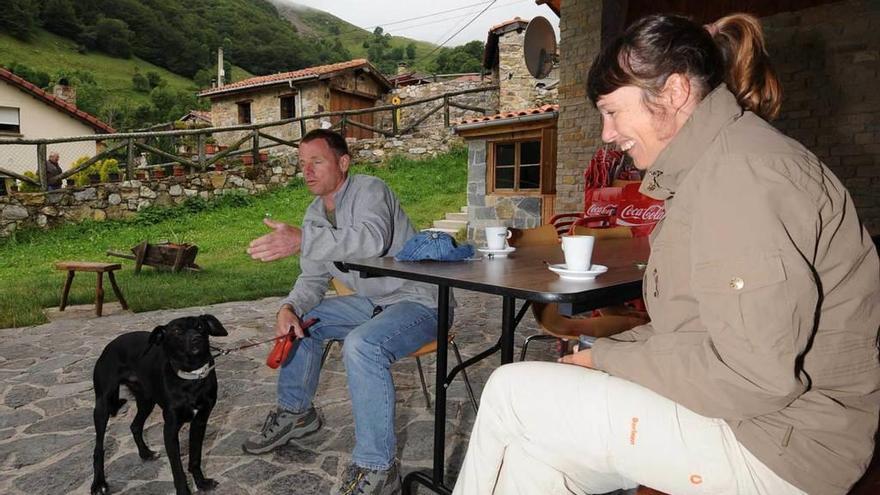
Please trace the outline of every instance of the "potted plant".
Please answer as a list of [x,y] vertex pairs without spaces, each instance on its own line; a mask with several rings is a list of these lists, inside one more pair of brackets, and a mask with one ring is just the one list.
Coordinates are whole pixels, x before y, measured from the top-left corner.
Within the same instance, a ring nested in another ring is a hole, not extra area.
[[252,166],[254,162],[253,161],[253,157],[252,155],[248,153],[249,154],[244,154],[240,156],[240,158],[244,166]]
[[181,177],[185,176],[185,169],[182,163],[175,163],[173,166],[173,176],[176,177]]
[[165,172],[164,167],[157,167],[152,170],[152,178],[157,179],[161,179],[165,177]]
[[118,160],[114,159],[105,159],[97,165],[100,171],[101,180],[105,182],[118,182],[120,179],[120,169]]
[[267,162],[268,160],[268,152],[264,151],[260,151],[259,154],[260,162]]
[[[25,181],[22,181],[19,187],[19,192],[41,192],[41,187]],[[37,182],[39,182],[39,179],[35,173],[31,171],[24,172],[25,177],[35,180]]]
[[222,160],[217,162],[213,165],[215,171],[220,172],[222,172],[225,168],[225,164]]
[[218,153],[219,149],[214,138],[209,136],[205,141],[205,153],[210,154]]
[[143,181],[147,179],[147,173],[146,171],[141,169],[136,171],[136,178],[141,181]]

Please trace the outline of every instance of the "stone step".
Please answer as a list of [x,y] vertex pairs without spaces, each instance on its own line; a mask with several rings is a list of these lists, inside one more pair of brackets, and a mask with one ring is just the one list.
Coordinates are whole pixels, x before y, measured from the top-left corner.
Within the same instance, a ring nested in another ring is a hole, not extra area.
[[460,211],[463,213],[468,213],[468,207],[466,206],[462,206],[461,208],[460,206]]
[[446,213],[445,218],[447,220],[460,221],[467,222],[468,220],[468,214],[466,213]]
[[435,220],[433,223],[433,227],[437,228],[446,229],[451,229],[458,230],[467,227],[468,223],[467,221],[447,220]]

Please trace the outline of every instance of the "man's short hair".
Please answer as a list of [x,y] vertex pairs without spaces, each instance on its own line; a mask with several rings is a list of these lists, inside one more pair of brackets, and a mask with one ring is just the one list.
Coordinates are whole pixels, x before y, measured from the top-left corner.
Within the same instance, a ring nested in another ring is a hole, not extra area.
[[301,145],[311,141],[319,140],[323,140],[334,153],[338,159],[345,155],[350,155],[346,140],[340,134],[328,129],[319,129],[321,128],[311,130],[301,139],[300,144]]

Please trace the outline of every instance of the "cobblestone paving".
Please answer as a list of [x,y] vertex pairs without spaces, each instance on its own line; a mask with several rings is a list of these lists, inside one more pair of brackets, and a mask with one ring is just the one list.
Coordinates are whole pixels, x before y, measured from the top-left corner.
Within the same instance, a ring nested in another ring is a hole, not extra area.
[[[269,337],[278,299],[270,299],[134,314],[123,313],[97,318],[60,320],[40,326],[0,330],[0,493],[38,495],[87,494],[92,478],[92,451],[94,446],[92,368],[104,345],[121,332],[147,330],[181,316],[213,313],[228,328],[230,336],[212,340],[219,347],[230,347]],[[328,494],[346,465],[353,445],[353,426],[344,371],[338,349],[333,350],[323,372],[315,403],[325,418],[325,426],[316,433],[263,456],[244,455],[239,446],[250,433],[259,429],[268,410],[274,406],[276,372],[263,365],[268,349],[267,344],[218,358],[219,395],[217,404],[211,416],[204,447],[203,471],[220,482],[215,495],[254,494]],[[163,455],[156,461],[141,462],[128,428],[136,409],[130,401],[108,425],[106,448],[106,470],[111,492],[129,495],[165,494],[174,492],[171,473],[164,450],[160,409],[156,407],[145,428],[146,443]],[[425,406],[414,359],[404,359],[392,367],[397,391],[398,449],[404,472],[431,466],[433,415]],[[501,298],[458,291],[455,331],[465,359],[494,343],[500,333]],[[447,472],[451,482],[457,473],[474,417],[459,376],[448,391],[447,430]],[[497,355],[467,370],[477,395],[498,362]],[[530,359],[553,359],[551,346],[539,341],[530,352]],[[530,314],[523,321],[517,334],[517,350],[524,336],[536,331]],[[432,391],[434,358],[423,358]],[[187,426],[180,434],[183,452],[187,452]]]

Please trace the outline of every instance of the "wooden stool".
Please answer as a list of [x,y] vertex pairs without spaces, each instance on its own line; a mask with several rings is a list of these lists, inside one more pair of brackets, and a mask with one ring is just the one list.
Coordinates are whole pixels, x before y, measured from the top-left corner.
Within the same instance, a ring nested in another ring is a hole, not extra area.
[[113,271],[121,269],[121,264],[90,262],[63,261],[54,263],[57,270],[66,270],[68,273],[63,289],[62,297],[59,311],[64,311],[67,305],[69,292],[74,276],[77,271],[86,272],[94,272],[97,274],[96,291],[96,314],[98,317],[102,316],[103,302],[104,298],[103,279],[103,273],[107,273],[114,292],[120,303],[123,310],[128,309],[127,304],[116,282]]

